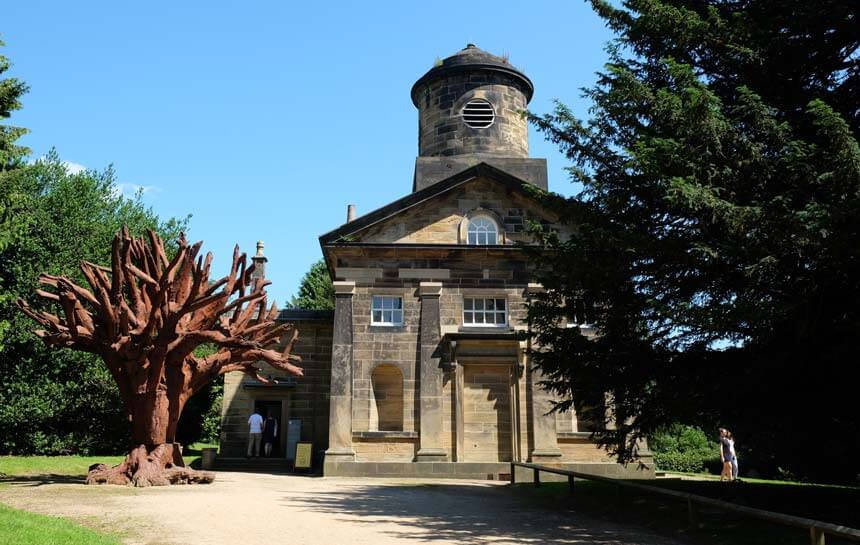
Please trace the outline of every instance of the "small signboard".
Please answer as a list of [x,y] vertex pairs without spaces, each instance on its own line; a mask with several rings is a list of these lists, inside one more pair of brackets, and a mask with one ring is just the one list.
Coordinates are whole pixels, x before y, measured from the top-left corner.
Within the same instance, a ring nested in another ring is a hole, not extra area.
[[308,442],[299,442],[296,446],[295,469],[310,469],[312,464],[312,443]]

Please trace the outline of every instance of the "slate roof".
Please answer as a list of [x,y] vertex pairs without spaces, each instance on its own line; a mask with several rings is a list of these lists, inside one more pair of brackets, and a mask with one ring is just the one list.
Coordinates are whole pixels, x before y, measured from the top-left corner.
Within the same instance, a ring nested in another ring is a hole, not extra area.
[[493,55],[477,47],[473,44],[468,44],[464,49],[446,58],[442,62],[425,73],[412,87],[411,96],[414,104],[418,107],[417,90],[429,81],[455,74],[466,72],[470,73],[489,72],[503,73],[519,79],[524,86],[524,90],[527,102],[531,100],[534,90],[533,83],[525,74],[510,64],[505,58]]

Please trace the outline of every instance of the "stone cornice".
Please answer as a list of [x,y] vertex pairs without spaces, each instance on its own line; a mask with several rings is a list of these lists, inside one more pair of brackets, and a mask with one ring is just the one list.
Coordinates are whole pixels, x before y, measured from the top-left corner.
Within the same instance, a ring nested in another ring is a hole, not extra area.
[[422,297],[437,297],[441,295],[442,288],[443,284],[440,282],[420,282],[419,287],[419,295]]
[[336,297],[337,296],[350,296],[354,295],[355,291],[355,281],[334,281],[333,284]]

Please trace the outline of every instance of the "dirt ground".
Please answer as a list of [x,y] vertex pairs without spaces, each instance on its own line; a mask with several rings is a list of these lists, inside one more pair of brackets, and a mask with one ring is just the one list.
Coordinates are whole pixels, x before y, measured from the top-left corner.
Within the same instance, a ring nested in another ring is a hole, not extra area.
[[73,480],[40,477],[9,483],[0,488],[0,502],[30,511],[68,517],[96,529],[118,532],[128,545],[258,545],[288,544],[293,545],[380,545],[414,543],[453,544],[538,544],[542,543],[651,544],[678,543],[639,529],[617,526],[576,514],[547,511],[524,503],[505,484],[488,482],[317,478],[239,473],[220,473],[215,484],[138,489],[112,486],[85,486]]

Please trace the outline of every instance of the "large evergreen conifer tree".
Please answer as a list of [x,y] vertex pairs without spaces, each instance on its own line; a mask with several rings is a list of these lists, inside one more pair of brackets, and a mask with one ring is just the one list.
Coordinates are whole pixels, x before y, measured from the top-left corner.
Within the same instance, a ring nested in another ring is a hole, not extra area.
[[[615,429],[602,433],[602,440],[625,459],[635,452],[636,440],[675,420],[734,428],[748,465],[825,480],[850,480],[857,472],[853,454],[860,450],[860,419],[854,398],[860,349],[860,152],[858,140],[860,85],[860,30],[856,8],[850,2],[629,0],[620,5],[594,0],[594,9],[619,36],[608,48],[610,58],[596,85],[584,94],[593,104],[589,120],[579,120],[562,104],[551,114],[531,119],[572,160],[571,176],[585,188],[573,199],[546,197],[577,229],[569,241],[545,235],[550,250],[540,258],[541,279],[549,291],[530,310],[542,351],[534,357],[565,409],[574,404],[585,417],[603,418],[605,399],[610,399]],[[593,319],[599,336],[587,339],[579,329],[558,327],[582,299],[597,302]]]
[[[27,132],[26,129],[4,124],[0,128],[0,173],[21,165],[21,160],[30,152],[26,147],[18,145],[16,141]],[[5,77],[0,80],[0,119],[8,119],[14,111],[20,109],[21,105],[20,99],[29,89],[23,81],[13,77]],[[10,69],[11,63],[7,57],[0,55],[0,77]],[[6,45],[0,39],[0,47]]]

